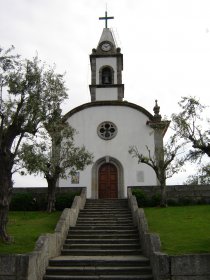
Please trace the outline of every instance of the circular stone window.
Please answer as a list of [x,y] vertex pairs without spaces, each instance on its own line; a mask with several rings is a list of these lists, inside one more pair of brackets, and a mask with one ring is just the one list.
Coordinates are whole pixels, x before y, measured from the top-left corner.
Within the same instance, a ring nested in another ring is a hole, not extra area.
[[103,122],[98,126],[97,131],[99,137],[105,140],[109,140],[115,137],[117,133],[117,128],[115,124],[111,122],[107,121],[106,121],[104,122]]

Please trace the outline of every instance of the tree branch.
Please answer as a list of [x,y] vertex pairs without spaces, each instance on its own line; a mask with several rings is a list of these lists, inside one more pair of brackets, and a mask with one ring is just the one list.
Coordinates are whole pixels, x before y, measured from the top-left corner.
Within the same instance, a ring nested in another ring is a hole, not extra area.
[[15,158],[18,152],[19,147],[21,142],[23,138],[25,133],[23,131],[20,136],[17,144],[15,148],[15,150],[13,154],[14,154],[14,158]]

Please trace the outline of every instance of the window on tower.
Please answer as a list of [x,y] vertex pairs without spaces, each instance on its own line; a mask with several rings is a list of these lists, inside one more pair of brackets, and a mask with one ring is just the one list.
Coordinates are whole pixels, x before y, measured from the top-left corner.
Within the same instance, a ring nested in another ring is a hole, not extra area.
[[108,67],[104,67],[100,72],[100,83],[103,84],[113,84],[113,70],[112,68],[107,66]]

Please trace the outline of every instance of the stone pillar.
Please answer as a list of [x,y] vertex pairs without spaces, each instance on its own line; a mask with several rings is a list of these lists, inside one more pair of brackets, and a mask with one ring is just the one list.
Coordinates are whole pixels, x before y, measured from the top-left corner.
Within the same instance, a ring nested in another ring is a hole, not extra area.
[[164,160],[164,153],[163,149],[164,147],[163,142],[163,138],[169,126],[170,122],[171,121],[162,121],[162,117],[160,114],[160,108],[158,105],[157,100],[155,100],[155,105],[153,109],[154,112],[153,119],[147,122],[147,126],[148,124],[154,131],[154,136],[155,150],[155,154],[157,162],[159,162],[160,165]]

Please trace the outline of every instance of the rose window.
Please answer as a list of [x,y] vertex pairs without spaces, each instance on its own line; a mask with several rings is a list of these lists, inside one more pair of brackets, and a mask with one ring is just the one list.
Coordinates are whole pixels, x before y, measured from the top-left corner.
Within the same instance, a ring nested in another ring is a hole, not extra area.
[[115,124],[111,122],[106,121],[106,122],[101,123],[98,127],[97,132],[99,137],[105,140],[109,140],[115,137],[117,133],[117,128]]

